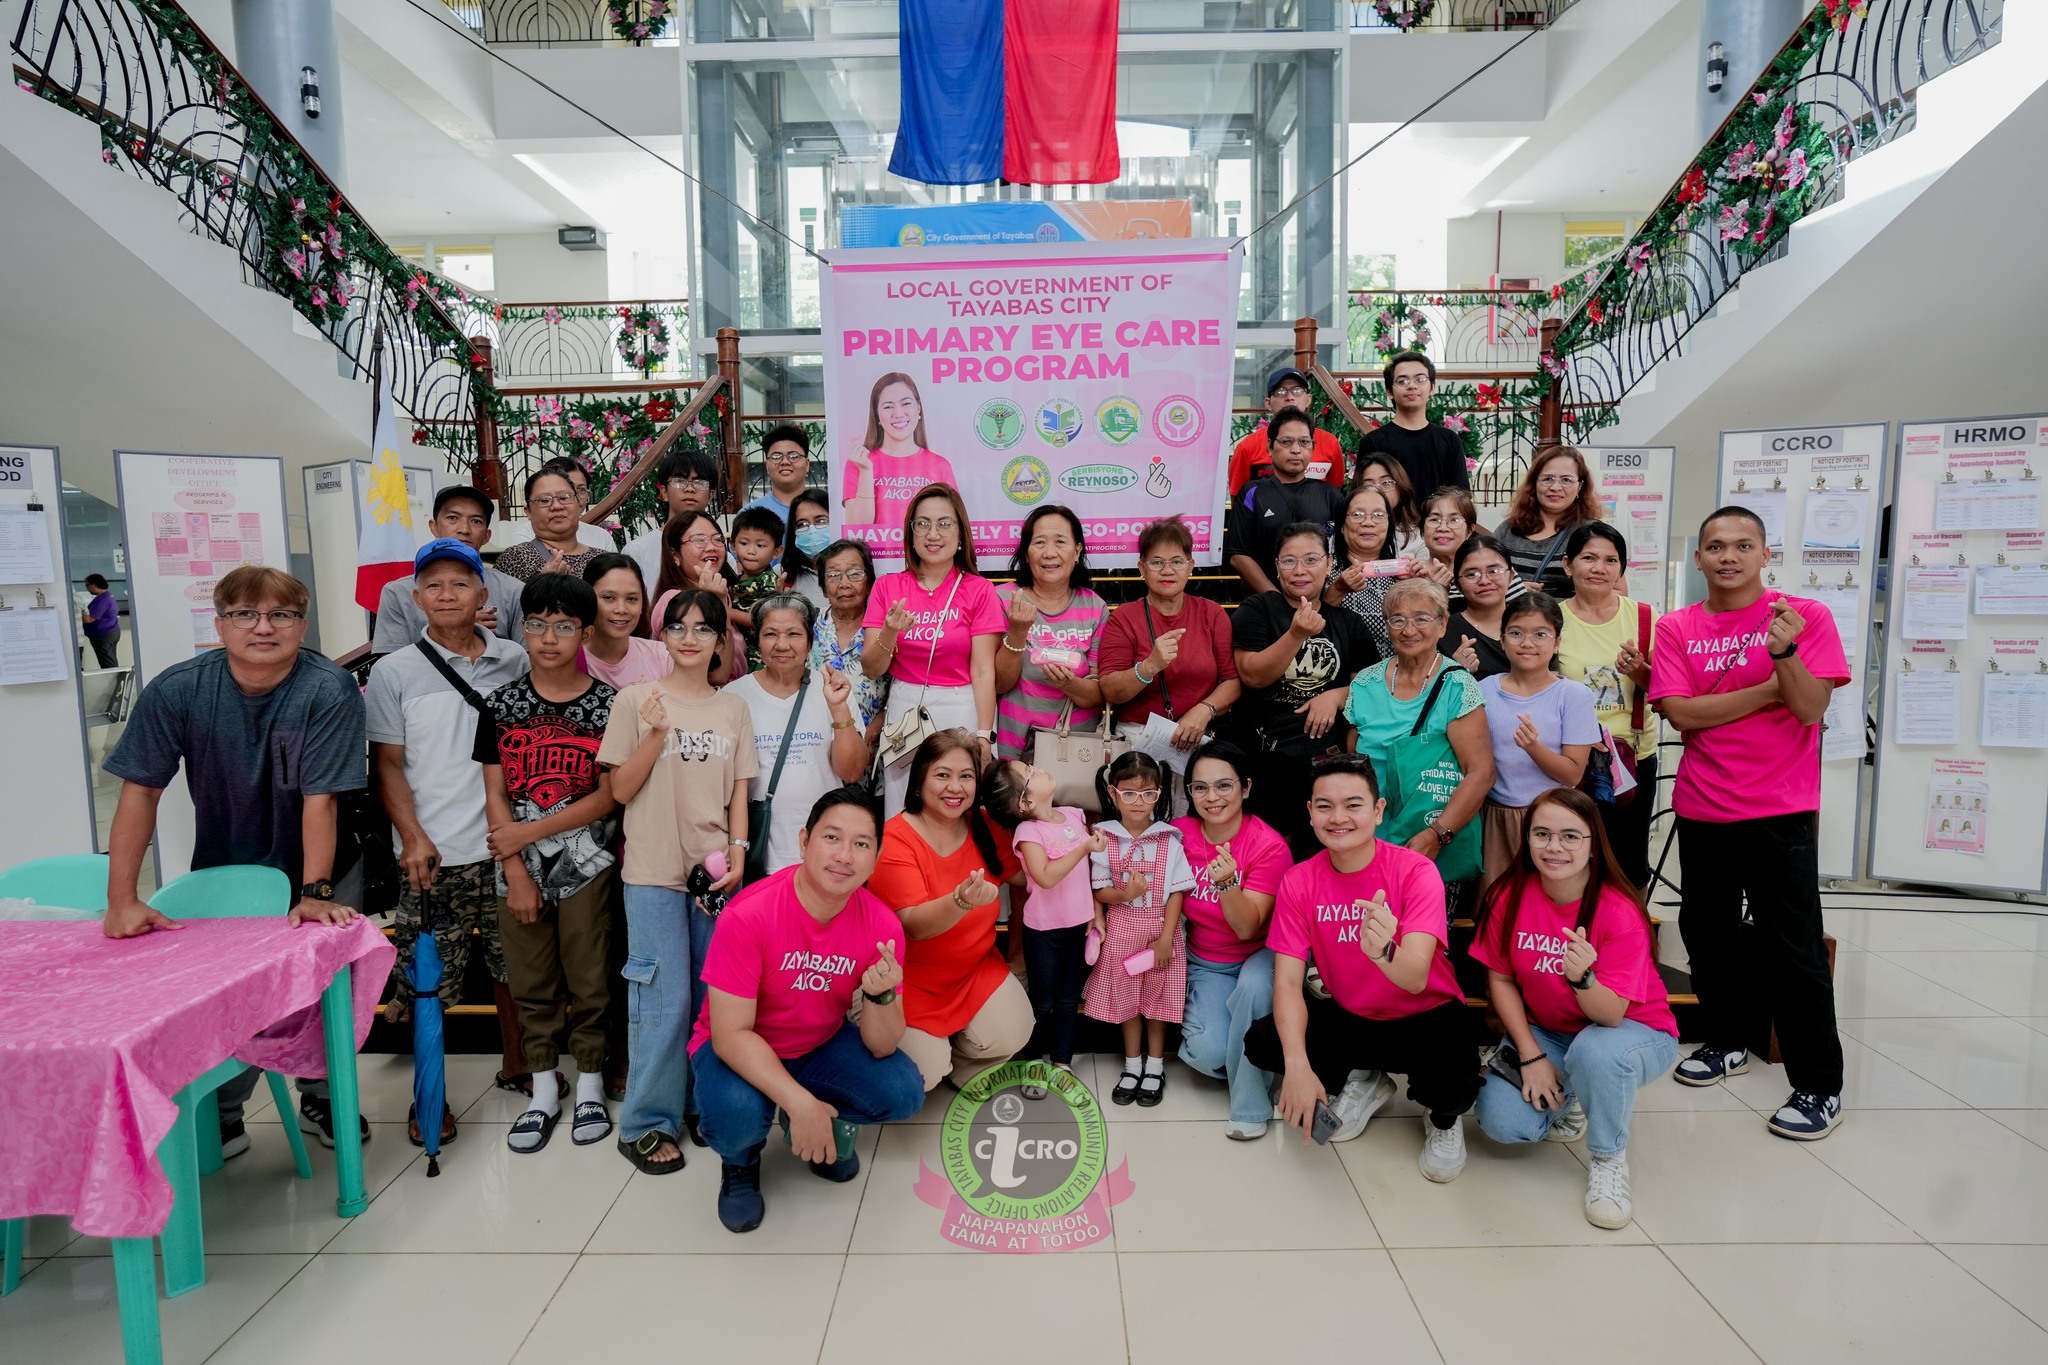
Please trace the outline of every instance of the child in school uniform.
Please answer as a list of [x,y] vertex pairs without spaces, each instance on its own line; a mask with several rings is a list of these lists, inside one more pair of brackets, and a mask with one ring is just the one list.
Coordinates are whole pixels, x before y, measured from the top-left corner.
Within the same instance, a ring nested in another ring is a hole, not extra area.
[[1084,992],[1084,1010],[1090,1017],[1122,1026],[1125,1051],[1123,1073],[1111,1096],[1113,1103],[1155,1106],[1163,1099],[1165,1023],[1182,1020],[1186,991],[1186,955],[1182,911],[1183,894],[1196,885],[1177,830],[1163,820],[1171,809],[1171,774],[1161,763],[1135,750],[1117,759],[1097,778],[1105,810],[1116,816],[1097,827],[1108,839],[1107,849],[1090,855],[1091,879],[1098,908],[1094,928],[1101,937],[1099,955]]

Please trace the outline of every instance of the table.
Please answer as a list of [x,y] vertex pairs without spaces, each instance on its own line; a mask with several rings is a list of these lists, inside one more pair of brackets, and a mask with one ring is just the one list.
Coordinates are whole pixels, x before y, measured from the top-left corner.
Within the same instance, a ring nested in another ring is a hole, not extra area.
[[47,1214],[69,1216],[76,1233],[113,1238],[125,1332],[155,1325],[155,1273],[151,1243],[172,1213],[172,1190],[157,1151],[178,1117],[177,1091],[230,1057],[286,1076],[329,1076],[338,1178],[337,1214],[350,1218],[365,1209],[355,1055],[368,1032],[395,950],[372,923],[290,925],[281,918],[186,920],[184,928],[122,940],[105,939],[97,922],[0,922],[0,1220]]

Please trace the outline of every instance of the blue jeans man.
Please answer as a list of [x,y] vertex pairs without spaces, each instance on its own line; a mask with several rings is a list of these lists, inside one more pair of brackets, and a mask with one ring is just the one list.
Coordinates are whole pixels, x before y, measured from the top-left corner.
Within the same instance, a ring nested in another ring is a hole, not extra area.
[[1231,1124],[1262,1129],[1273,1113],[1271,1094],[1273,1075],[1244,1061],[1244,1036],[1253,1022],[1272,1013],[1274,960],[1271,950],[1262,948],[1240,963],[1215,963],[1190,953],[1187,960],[1187,992],[1179,1056],[1190,1068],[1204,1075],[1229,1082]]

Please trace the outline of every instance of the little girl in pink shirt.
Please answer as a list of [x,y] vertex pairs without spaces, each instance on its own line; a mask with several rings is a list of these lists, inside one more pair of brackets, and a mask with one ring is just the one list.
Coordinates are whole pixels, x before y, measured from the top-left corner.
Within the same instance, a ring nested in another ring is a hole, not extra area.
[[[1028,895],[1022,910],[1022,934],[1012,935],[1011,962],[1023,961],[1037,1024],[1024,1053],[1070,1072],[1078,1014],[1088,970],[1085,953],[1087,932],[1097,916],[1088,877],[1081,864],[1109,846],[1105,834],[1089,831],[1086,813],[1078,807],[1054,805],[1055,779],[1045,772],[1015,760],[997,763],[984,783],[983,805],[993,821],[1012,831],[1013,846],[1027,873]],[[1043,1098],[1045,1087],[1030,1084],[1022,1088],[1028,1098]]]

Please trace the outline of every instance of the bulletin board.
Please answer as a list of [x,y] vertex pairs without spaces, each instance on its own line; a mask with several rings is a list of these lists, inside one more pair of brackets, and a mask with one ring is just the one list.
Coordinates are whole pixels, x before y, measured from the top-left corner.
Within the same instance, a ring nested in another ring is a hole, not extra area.
[[82,635],[67,568],[60,457],[55,447],[0,445],[0,609],[0,713],[7,719],[7,762],[21,779],[0,785],[0,867],[33,856],[94,853],[97,841],[78,661]]
[[1886,628],[1887,669],[1874,793],[1876,824],[1868,863],[1872,877],[1955,887],[2037,893],[2048,890],[2048,604],[2048,537],[2042,513],[2041,476],[2048,473],[2048,413],[1902,423],[1894,451],[1895,504]]
[[1887,424],[1869,424],[1721,432],[1718,505],[1744,505],[1764,519],[1771,556],[1764,574],[1764,588],[1825,603],[1834,616],[1852,677],[1832,695],[1821,740],[1821,805],[1819,814],[1818,871],[1825,878],[1854,878],[1858,873],[1858,835],[1863,826],[1862,765],[1867,755],[1866,703],[1872,671],[1872,610],[1887,473]]
[[1669,609],[1669,570],[1676,447],[1615,447],[1581,446],[1603,508],[1603,518],[1623,534],[1628,544],[1627,595],[1631,600],[1650,603],[1659,615]]
[[[144,686],[168,668],[220,643],[211,594],[218,577],[245,563],[290,569],[282,459],[115,451],[115,466],[127,550],[137,683]],[[193,806],[181,771],[159,801],[156,846],[159,879],[166,881],[189,870],[194,833]]]
[[[364,485],[371,469],[368,460],[311,466],[302,471],[314,581],[312,587],[319,624],[321,651],[334,658],[370,641],[372,614],[360,607],[355,598]],[[431,537],[430,522],[435,489],[435,470],[424,465],[404,465],[415,550]]]

